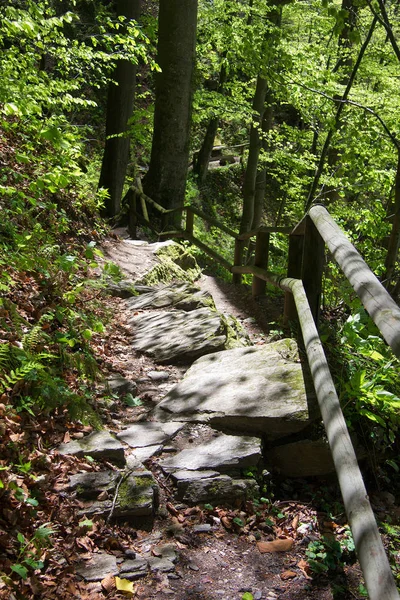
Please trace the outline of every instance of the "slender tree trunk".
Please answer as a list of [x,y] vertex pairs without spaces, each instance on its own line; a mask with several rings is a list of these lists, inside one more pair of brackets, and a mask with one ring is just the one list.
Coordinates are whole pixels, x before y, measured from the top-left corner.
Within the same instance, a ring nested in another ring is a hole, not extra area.
[[[107,189],[109,193],[104,209],[104,216],[111,217],[119,213],[121,200],[130,150],[130,140],[127,134],[127,127],[129,119],[132,115],[134,100],[136,73],[136,65],[128,61],[118,61],[113,77],[114,83],[110,83],[108,92],[106,122],[106,139],[99,183],[99,187]],[[141,0],[116,0],[117,14],[124,16],[129,20],[133,19],[138,20],[140,15]]]
[[395,195],[394,210],[391,233],[389,239],[389,243],[385,263],[385,269],[386,269],[384,278],[386,283],[386,288],[389,288],[394,274],[398,257],[400,242],[400,144],[397,148],[398,156],[395,180]]
[[[186,181],[189,158],[189,139],[191,119],[192,84],[195,56],[197,13],[197,0],[160,0],[159,11],[158,55],[157,61],[162,70],[156,77],[156,93],[153,138],[149,170],[144,180],[145,193],[168,209],[182,205],[184,201]],[[180,226],[180,215],[175,213],[173,220],[175,225]]]
[[[213,117],[208,124],[203,142],[198,154],[195,166],[194,167],[194,172],[197,176],[200,184],[204,183],[208,171],[208,167],[216,134],[218,129],[219,121],[219,117]],[[226,80],[226,68],[223,64],[220,71],[218,87],[216,91],[222,94],[223,92],[223,87]]]
[[[252,221],[251,229],[255,229],[261,226],[263,211],[264,213],[264,203],[266,191],[267,171],[266,167],[263,165],[261,169],[257,173],[255,185],[253,222]],[[270,144],[265,137],[272,128],[273,120],[273,114],[274,112],[272,104],[272,96],[270,90],[268,90],[266,96],[266,104],[263,116],[262,125],[262,149],[267,152],[270,148]]]
[[265,108],[265,100],[268,87],[266,80],[259,75],[257,79],[256,89],[253,101],[253,120],[250,131],[250,137],[249,152],[243,187],[243,209],[240,227],[240,234],[251,230],[254,217],[254,201],[258,163],[259,155],[262,143],[260,134]]
[[[336,72],[340,71],[340,83],[345,86],[352,71],[354,59],[352,53],[353,44],[352,39],[352,35],[357,23],[358,7],[353,0],[342,0],[341,10],[346,14],[344,25],[338,37],[338,51],[339,57],[333,71]],[[329,167],[329,171],[337,177],[340,177],[339,154],[337,147],[331,146],[328,150],[327,163]],[[327,205],[338,200],[339,194],[337,187],[328,186],[325,195],[325,201]],[[337,129],[341,129],[341,123],[337,122]],[[336,100],[341,101],[338,95]]]

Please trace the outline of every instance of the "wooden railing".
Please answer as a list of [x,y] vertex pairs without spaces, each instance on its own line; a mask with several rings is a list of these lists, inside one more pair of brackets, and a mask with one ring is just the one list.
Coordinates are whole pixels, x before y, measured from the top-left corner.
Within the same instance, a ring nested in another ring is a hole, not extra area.
[[[370,600],[399,600],[399,595],[375,520],[322,345],[317,329],[321,296],[322,278],[325,260],[325,244],[345,275],[396,356],[400,358],[400,309],[323,206],[314,206],[295,228],[263,227],[245,234],[238,234],[190,204],[171,210],[166,210],[144,194],[140,188],[131,191],[130,204],[130,231],[134,236],[137,223],[145,224],[162,237],[174,237],[186,239],[197,246],[233,274],[234,283],[239,283],[243,274],[251,274],[253,278],[252,291],[254,296],[264,294],[266,281],[285,290],[285,319],[298,319],[320,409],[337,474],[346,511]],[[235,239],[233,265],[218,252],[194,236],[194,219],[196,215]],[[289,233],[288,276],[284,277],[268,271],[269,238],[272,232]],[[185,228],[173,231],[163,231],[168,216],[176,212],[185,215]],[[254,265],[243,265],[243,255],[246,242],[256,236]],[[148,218],[147,203],[157,210],[166,220],[158,233]],[[142,209],[141,213],[137,210],[139,201]]]

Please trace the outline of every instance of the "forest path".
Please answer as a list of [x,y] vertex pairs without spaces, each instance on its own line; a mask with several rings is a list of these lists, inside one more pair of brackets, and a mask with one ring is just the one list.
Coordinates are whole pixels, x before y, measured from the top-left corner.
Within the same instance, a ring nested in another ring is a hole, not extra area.
[[[249,502],[237,508],[188,506],[175,500],[170,480],[161,474],[156,463],[150,458],[146,463],[157,479],[160,491],[160,506],[151,531],[134,530],[117,524],[110,526],[101,551],[97,550],[91,558],[122,563],[128,557],[135,559],[139,572],[133,583],[134,597],[139,599],[206,600],[333,600],[330,578],[325,574],[313,577],[307,562],[306,549],[312,539],[319,539],[317,531],[320,518],[310,502],[297,499],[296,487],[289,485],[285,494],[274,500],[273,487],[268,493],[272,499],[259,505]],[[117,372],[138,384],[135,392],[142,400],[142,405],[128,407],[120,402],[112,410],[104,412],[107,427],[115,433],[134,423],[148,423],[154,407],[168,390],[182,379],[187,368],[173,365],[157,365],[149,356],[132,354],[132,342],[124,300],[110,299],[115,317],[115,325],[106,344],[108,360],[104,364],[111,374]],[[202,290],[211,292],[219,311],[234,315],[244,326],[256,347],[267,343],[270,330],[268,316],[273,328],[279,315],[279,302],[271,300],[271,314],[261,305],[256,306],[247,289],[228,284],[213,277],[203,276],[200,282]],[[111,240],[104,247],[107,260],[113,260],[131,279],[141,276],[158,261],[148,245]],[[109,576],[101,581],[98,576],[94,581],[80,586],[83,598],[122,598]],[[358,597],[359,569],[356,565],[334,578],[343,585],[342,600]],[[166,558],[165,569],[148,567],[144,578],[142,561],[149,565],[151,558]],[[200,429],[193,432],[190,442],[194,449],[208,432]],[[256,543],[275,539],[277,544],[270,553]],[[152,379],[154,372],[166,376],[168,381]],[[108,576],[112,570],[109,566],[102,574]]]

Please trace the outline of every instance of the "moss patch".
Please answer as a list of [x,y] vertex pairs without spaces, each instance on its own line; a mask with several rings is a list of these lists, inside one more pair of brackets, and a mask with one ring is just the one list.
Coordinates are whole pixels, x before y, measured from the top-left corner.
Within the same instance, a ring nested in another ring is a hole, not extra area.
[[192,283],[198,279],[201,274],[201,270],[192,254],[180,244],[173,243],[165,246],[156,252],[157,256],[160,262],[147,274],[142,278],[141,283],[148,285],[156,285],[159,283],[167,283],[174,280],[185,281]]

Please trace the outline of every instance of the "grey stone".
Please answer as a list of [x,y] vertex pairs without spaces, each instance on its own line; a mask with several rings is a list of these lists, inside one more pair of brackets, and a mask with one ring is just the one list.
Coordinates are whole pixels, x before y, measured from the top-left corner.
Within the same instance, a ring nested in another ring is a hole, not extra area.
[[156,381],[165,381],[169,379],[169,373],[168,373],[164,371],[150,371],[146,374],[151,380]]
[[132,393],[136,391],[137,387],[136,383],[132,381],[127,379],[119,374],[115,374],[107,380],[106,386],[111,393],[121,394],[120,395],[128,393]]
[[230,504],[234,504],[238,501],[242,502],[248,499],[251,499],[259,495],[259,487],[256,481],[252,479],[236,479],[232,478],[227,475],[220,475],[217,477],[197,480],[190,483],[187,487],[182,500],[189,505],[196,505],[200,503],[215,503],[222,502]]
[[175,567],[172,561],[167,558],[150,557],[148,560],[150,569],[152,571],[170,572],[174,570]]
[[270,469],[286,477],[296,477],[319,476],[335,472],[335,468],[329,446],[327,442],[323,440],[301,440],[295,442],[274,447],[266,452],[265,458]]
[[212,531],[212,525],[207,523],[202,523],[204,524],[195,525],[193,528],[194,533],[207,533]]
[[164,443],[168,440],[183,427],[184,423],[174,421],[167,423],[159,423],[148,421],[149,422],[136,423],[130,426],[126,429],[117,434],[117,437],[133,448],[139,448],[154,445],[159,445]]
[[137,557],[136,559],[124,561],[121,565],[119,573],[120,577],[130,580],[134,580],[138,579],[147,575],[148,567],[148,561],[141,557]]
[[160,461],[161,467],[167,472],[179,470],[196,470],[200,469],[211,470],[216,470],[220,472],[225,472],[257,465],[261,457],[260,439],[254,437],[238,436],[219,434],[204,445],[194,447],[185,449],[174,456],[169,457]]
[[81,439],[72,441],[65,444],[61,444],[58,449],[59,453],[63,455],[73,455],[78,457],[89,456],[97,460],[105,460],[119,466],[125,466],[125,460],[123,445],[107,431],[102,431],[98,432],[94,432]]
[[189,283],[180,283],[173,285],[163,285],[151,288],[147,288],[145,292],[135,298],[131,298],[127,303],[128,308],[134,310],[149,308],[157,308],[174,307],[182,310],[189,311],[204,307],[216,308],[215,307],[212,297],[208,292],[203,292],[197,287]]
[[125,298],[129,298],[137,295],[138,292],[135,288],[134,282],[131,280],[123,280],[117,283],[113,282],[108,283],[106,290],[113,296],[118,297]]
[[115,556],[105,553],[100,553],[98,554],[93,554],[90,560],[82,562],[75,569],[78,574],[87,582],[100,581],[107,575],[118,575],[118,568]]
[[313,390],[308,389],[307,377],[304,377],[296,342],[287,338],[261,347],[238,348],[205,356],[197,360],[187,372],[183,380],[168,392],[164,400],[159,403],[154,412],[155,418],[160,421],[167,421],[178,418],[182,421],[207,423],[218,429],[224,429],[262,435],[272,440],[300,431],[306,427],[318,414]]
[[162,451],[163,447],[162,445],[152,445],[148,446],[139,448],[135,448],[132,455],[135,460],[140,462],[144,462],[151,458],[152,456],[156,455]]
[[157,554],[160,554],[161,558],[167,559],[173,563],[175,563],[177,559],[176,545],[172,544],[163,544],[161,545],[156,547]]
[[219,314],[207,308],[202,308],[189,313],[182,311],[156,312],[135,316],[128,321],[134,332],[134,338],[133,347],[138,350],[152,357],[158,363],[188,363],[202,355],[211,353],[223,349],[227,340],[226,325]]
[[[140,517],[147,518],[146,523],[151,523],[158,504],[158,487],[151,473],[147,471],[120,472],[116,471],[100,471],[102,472],[81,473],[70,477],[69,490],[75,490],[82,507],[80,513],[88,516],[97,515],[108,516],[111,510],[114,518],[126,518],[134,520]],[[99,500],[99,495],[106,492],[104,500]],[[113,509],[114,497],[119,487],[115,504]]]

